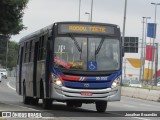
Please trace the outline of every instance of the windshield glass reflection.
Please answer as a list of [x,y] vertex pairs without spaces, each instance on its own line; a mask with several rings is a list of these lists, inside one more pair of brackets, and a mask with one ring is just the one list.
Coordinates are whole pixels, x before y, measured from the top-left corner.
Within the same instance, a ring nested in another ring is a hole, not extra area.
[[73,69],[85,71],[97,71],[114,70],[118,70],[120,65],[119,64],[120,60],[119,59],[119,40],[115,39],[104,38],[84,37],[75,37],[71,36],[73,37],[58,37],[55,39],[54,48],[54,58],[55,66],[64,69]]

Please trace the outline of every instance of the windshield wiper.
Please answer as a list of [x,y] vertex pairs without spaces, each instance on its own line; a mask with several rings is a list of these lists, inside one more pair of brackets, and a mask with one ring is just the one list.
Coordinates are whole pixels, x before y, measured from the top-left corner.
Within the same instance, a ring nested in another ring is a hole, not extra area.
[[81,48],[79,45],[77,41],[73,35],[71,34],[69,34],[69,35],[74,42],[74,43],[76,47],[80,53],[80,59],[81,61],[82,51],[82,42],[81,44]]
[[98,54],[102,46],[105,39],[106,38],[102,38],[98,46],[98,47],[95,52],[95,56]]
[[77,41],[73,35],[71,34],[69,34],[69,35],[74,42],[74,43],[76,46],[76,47],[81,54],[82,50],[82,49],[79,45]]

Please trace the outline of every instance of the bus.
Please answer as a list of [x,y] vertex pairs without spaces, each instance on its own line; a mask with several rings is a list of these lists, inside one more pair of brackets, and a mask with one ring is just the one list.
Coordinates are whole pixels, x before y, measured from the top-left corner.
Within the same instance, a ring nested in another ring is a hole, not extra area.
[[102,23],[84,22],[57,22],[48,26],[37,31],[22,38],[19,42],[19,53],[17,63],[16,91],[16,92],[23,97],[23,103],[37,105],[40,99],[42,99],[42,105],[44,109],[49,109],[52,105],[53,101],[65,102],[68,107],[81,107],[85,103],[94,103],[96,108],[97,112],[105,112],[107,107],[108,102],[113,101],[119,101],[121,97],[121,88],[122,64],[123,50],[120,29],[118,25]]

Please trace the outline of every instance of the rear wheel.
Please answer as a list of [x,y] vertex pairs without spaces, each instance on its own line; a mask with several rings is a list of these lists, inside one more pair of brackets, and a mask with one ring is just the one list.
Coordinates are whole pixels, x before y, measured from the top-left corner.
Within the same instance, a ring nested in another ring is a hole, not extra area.
[[82,103],[78,103],[70,101],[69,101],[65,103],[68,105],[66,106],[71,107],[81,107],[82,105]]
[[38,105],[38,103],[39,99],[35,98],[32,98],[30,102],[32,105]]
[[96,104],[96,108],[97,112],[105,112],[107,107],[107,101],[99,101],[94,104]]

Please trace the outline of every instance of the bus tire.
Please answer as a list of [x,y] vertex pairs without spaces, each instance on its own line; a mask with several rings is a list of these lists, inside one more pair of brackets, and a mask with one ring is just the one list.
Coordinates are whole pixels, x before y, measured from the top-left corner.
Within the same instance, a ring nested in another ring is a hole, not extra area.
[[81,107],[82,105],[82,103],[75,103],[74,106],[77,107]]
[[66,103],[67,107],[74,107],[74,103],[71,101],[67,101]]
[[98,101],[94,104],[96,104],[96,108],[97,112],[105,112],[107,107],[107,101]]
[[68,107],[81,107],[82,105],[82,103],[78,103],[70,101],[67,101],[66,103]]
[[35,98],[32,98],[31,101],[30,101],[32,105],[38,105],[39,99]]
[[54,102],[50,99],[42,99],[42,107],[45,109],[51,109],[52,107],[52,102]]
[[23,87],[23,103],[26,104],[30,104],[30,102],[31,98],[26,96],[26,88],[24,84]]

